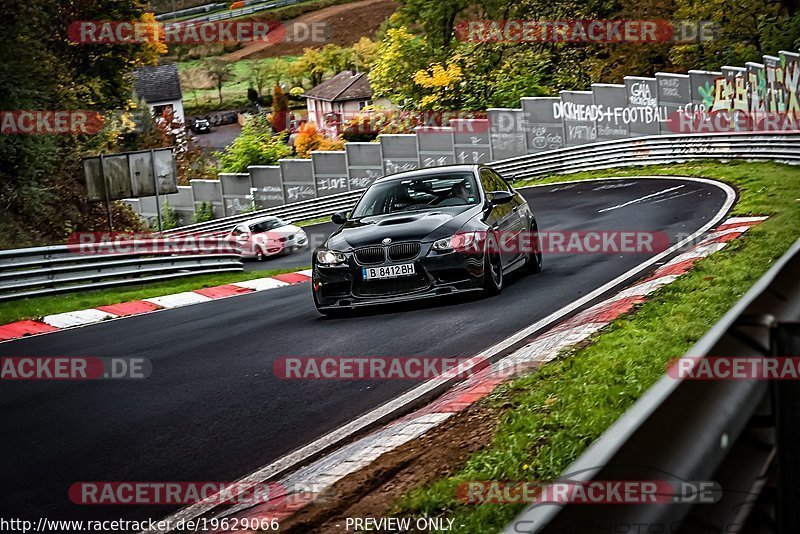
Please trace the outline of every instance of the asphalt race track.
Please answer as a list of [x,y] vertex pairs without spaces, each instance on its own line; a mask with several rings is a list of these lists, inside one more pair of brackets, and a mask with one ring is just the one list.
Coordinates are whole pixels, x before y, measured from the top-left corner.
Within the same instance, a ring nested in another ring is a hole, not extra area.
[[[361,356],[471,356],[640,264],[647,255],[545,255],[543,274],[510,280],[500,296],[440,301],[399,308],[380,309],[345,319],[325,320],[314,311],[308,283],[109,322],[0,344],[0,356],[55,356],[146,357],[152,361],[153,375],[146,380],[70,382],[6,382],[0,385],[0,426],[2,430],[2,504],[15,518],[160,518],[176,507],[110,506],[76,506],[67,499],[67,488],[76,481],[231,481],[332,430],[416,385],[409,381],[281,381],[272,375],[272,361],[282,356],[342,355]],[[649,179],[559,184],[524,190],[538,217],[541,230],[661,230],[675,242],[676,235],[691,233],[713,218],[726,200],[725,192],[710,184],[667,179]],[[271,269],[280,261],[309,265],[310,251],[263,263]]]

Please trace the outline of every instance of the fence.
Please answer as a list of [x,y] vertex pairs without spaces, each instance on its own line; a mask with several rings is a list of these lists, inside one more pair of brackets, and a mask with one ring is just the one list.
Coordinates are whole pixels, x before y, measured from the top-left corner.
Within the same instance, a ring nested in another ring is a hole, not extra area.
[[161,246],[148,246],[153,241],[120,242],[115,244],[114,250],[140,250],[128,253],[79,253],[77,245],[64,245],[0,251],[0,301],[35,296],[59,294],[72,291],[101,288],[127,284],[154,282],[198,274],[244,271],[240,253],[227,252],[232,249],[221,242],[210,245],[212,250],[221,251],[204,254],[169,254],[169,247],[179,251],[184,242],[157,241]]
[[[677,481],[716,481],[722,488],[722,498],[714,504],[669,503],[624,505],[540,504],[527,507],[503,532],[507,533],[578,532],[775,532],[788,534],[800,532],[800,493],[796,481],[800,475],[800,458],[796,446],[800,433],[796,424],[800,415],[800,384],[793,380],[682,380],[665,375],[568,468],[562,478],[577,483],[593,480],[651,480],[669,477]],[[754,358],[799,354],[800,335],[800,240],[794,245],[688,353],[686,357],[730,356]],[[757,503],[770,505],[777,513],[765,530],[757,523],[746,523],[749,513]]]

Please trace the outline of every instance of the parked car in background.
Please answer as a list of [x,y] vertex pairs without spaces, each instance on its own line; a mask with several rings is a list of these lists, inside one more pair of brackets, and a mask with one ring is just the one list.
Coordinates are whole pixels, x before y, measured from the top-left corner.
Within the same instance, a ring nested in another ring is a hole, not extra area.
[[211,133],[211,122],[207,119],[194,119],[191,124],[191,130],[195,133],[202,134]]
[[268,257],[283,254],[290,254],[297,250],[306,248],[309,242],[306,232],[300,227],[290,224],[275,216],[267,216],[246,221],[237,225],[230,232],[227,239],[234,243],[243,256],[249,258],[254,258],[258,261],[262,261]]

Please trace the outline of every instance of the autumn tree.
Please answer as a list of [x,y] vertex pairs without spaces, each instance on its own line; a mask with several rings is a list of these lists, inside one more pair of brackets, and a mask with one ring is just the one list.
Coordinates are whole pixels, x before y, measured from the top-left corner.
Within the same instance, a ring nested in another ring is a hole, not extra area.
[[[141,66],[155,64],[162,49],[155,43],[138,43],[121,46],[75,44],[69,39],[67,21],[110,20],[139,20],[144,15],[140,4],[124,0],[54,2],[50,0],[4,0],[3,12],[11,15],[0,18],[0,73],[0,110],[106,110],[104,128],[99,134],[42,135],[0,135],[0,246],[7,247],[61,242],[73,231],[103,229],[106,223],[105,209],[101,204],[87,201],[81,158],[118,150],[120,117],[127,114],[134,105],[131,71]],[[127,206],[113,202],[112,208],[115,227],[121,230],[139,230],[142,224]]]
[[272,116],[273,129],[277,132],[285,131],[287,126],[288,102],[288,98],[279,84],[276,84],[273,89],[273,100],[272,105],[273,109]]
[[224,83],[230,79],[231,75],[231,64],[219,58],[214,58],[207,61],[205,65],[207,75],[213,82],[218,91],[219,105],[222,106],[223,100],[222,90]]

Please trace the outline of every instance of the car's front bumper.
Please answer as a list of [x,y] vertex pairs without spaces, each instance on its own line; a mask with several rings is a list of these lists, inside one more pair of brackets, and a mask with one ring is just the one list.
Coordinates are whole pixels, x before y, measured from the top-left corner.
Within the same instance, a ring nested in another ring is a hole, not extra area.
[[[458,252],[442,253],[430,253],[429,243],[415,259],[395,262],[387,261],[379,265],[359,265],[349,253],[347,263],[336,266],[319,265],[314,257],[312,277],[312,289],[317,307],[321,310],[345,309],[371,305],[395,303],[479,290],[483,282],[483,256]],[[393,265],[413,262],[415,269],[415,275],[379,280],[364,280],[363,267],[372,267]]]
[[[260,246],[266,256],[273,256],[281,254],[287,254],[297,250],[305,248],[310,244],[307,235],[295,235],[293,238],[283,242],[271,241]],[[252,258],[256,257],[256,250],[254,245],[243,245],[239,244],[239,250],[243,257],[248,258]]]

